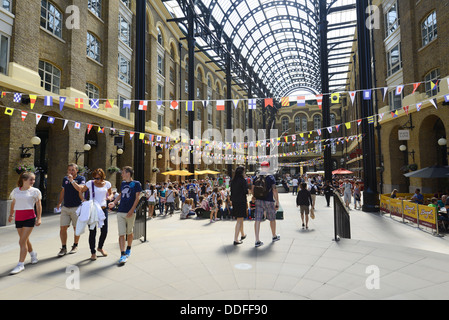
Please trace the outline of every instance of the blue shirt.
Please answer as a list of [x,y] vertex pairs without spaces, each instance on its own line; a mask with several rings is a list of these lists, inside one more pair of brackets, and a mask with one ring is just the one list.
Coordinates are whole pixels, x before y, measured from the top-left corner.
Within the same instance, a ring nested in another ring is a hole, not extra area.
[[[70,182],[67,177],[64,177],[62,184],[62,188],[64,189],[64,206],[68,208],[71,208],[80,206],[82,202],[80,198],[79,193],[73,186]],[[79,185],[84,185],[85,183],[85,177],[79,175],[73,179]]]
[[142,187],[140,182],[136,181],[133,181],[129,182],[123,181],[121,185],[121,194],[120,203],[118,209],[119,212],[127,213],[130,211],[134,204],[136,198],[136,194],[142,191]]

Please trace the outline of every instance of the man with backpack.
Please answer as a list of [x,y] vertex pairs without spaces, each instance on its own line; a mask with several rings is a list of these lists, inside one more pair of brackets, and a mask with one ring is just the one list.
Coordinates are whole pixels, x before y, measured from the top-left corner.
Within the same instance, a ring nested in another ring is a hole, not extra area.
[[272,233],[272,241],[275,242],[280,240],[280,236],[276,234],[276,216],[279,205],[279,199],[276,187],[276,181],[273,175],[269,174],[270,166],[269,162],[261,162],[261,173],[254,180],[252,187],[252,193],[256,199],[255,218],[255,236],[256,240],[255,247],[261,247],[263,244],[259,237],[260,229],[260,224],[264,216],[265,211],[267,218],[270,222],[270,226]]

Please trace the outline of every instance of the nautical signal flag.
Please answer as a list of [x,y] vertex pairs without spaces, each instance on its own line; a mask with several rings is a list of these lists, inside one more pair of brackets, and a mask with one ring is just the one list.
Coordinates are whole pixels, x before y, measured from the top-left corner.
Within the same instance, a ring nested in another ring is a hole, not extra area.
[[216,105],[216,110],[219,111],[224,111],[225,109],[225,104],[224,100],[217,100]]
[[33,111],[37,98],[37,96],[35,95],[31,95],[29,96],[30,98],[30,107]]
[[44,106],[53,106],[53,97],[51,96],[45,96],[44,101]]
[[437,104],[437,99],[433,99],[429,100],[436,109],[438,109]]
[[435,81],[437,82],[431,81],[431,90],[433,90],[438,86],[439,80]]
[[289,97],[282,97],[281,100],[281,105],[282,107],[286,107],[290,106],[290,101]]
[[22,100],[22,94],[20,93],[15,93],[14,96],[13,101],[17,103],[20,103]]
[[52,124],[54,124],[55,120],[55,118],[50,116],[49,116],[47,120],[47,123]]
[[178,101],[174,100],[172,102],[171,100],[170,106],[172,110],[177,110],[178,108]]
[[420,111],[422,106],[422,103],[417,103],[416,105],[417,111]]
[[396,91],[396,95],[401,95],[403,91],[404,87],[404,85],[399,85],[401,86],[397,86]]
[[194,101],[187,101],[186,104],[186,111],[190,111],[193,112],[194,110]]
[[59,101],[60,111],[62,111],[67,98],[65,97],[60,97]]
[[147,111],[148,103],[149,102],[145,100],[141,100],[139,103],[139,105],[138,110],[143,111]]
[[298,107],[302,107],[306,106],[306,97],[304,96],[298,96],[297,99],[297,105]]
[[271,106],[272,107],[274,106],[273,99],[271,98],[266,98],[265,101],[265,107]]
[[406,113],[408,116],[409,110],[409,106],[404,106],[403,109]]
[[322,109],[323,97],[323,95],[321,94],[316,96],[317,103],[319,107],[320,111]]
[[373,124],[374,122],[374,116],[369,116],[368,118],[368,122],[369,124]]
[[340,93],[335,93],[331,94],[331,103],[335,104],[340,103]]
[[123,105],[123,107],[121,108],[126,109],[131,109],[131,107],[132,101],[130,100],[124,100]]
[[396,110],[397,111],[392,111],[391,114],[392,117],[394,118],[398,117],[398,111]]
[[7,115],[12,116],[14,111],[14,109],[12,108],[6,107],[8,108],[6,108],[4,113]]
[[99,99],[91,99],[90,101],[91,109],[99,109]]
[[233,102],[235,109],[237,109],[239,101],[240,100],[233,100]]
[[74,127],[76,129],[80,129],[81,127],[81,123],[79,122],[75,122]]
[[414,94],[420,85],[422,83],[415,83],[413,84],[414,88],[412,94]]
[[105,104],[105,108],[108,109],[113,108],[114,104],[114,100],[112,99],[108,99]]
[[36,125],[39,123],[42,117],[42,114],[36,114]]
[[249,99],[248,104],[248,109],[251,110],[255,110],[257,107],[257,100],[255,99]]
[[371,90],[364,90],[363,93],[363,99],[366,100],[371,100],[371,96],[372,92]]
[[21,111],[21,117],[22,121],[25,121],[26,118],[28,113],[25,111]]
[[75,101],[75,108],[82,109],[83,109],[84,105],[84,102],[82,98],[76,98]]
[[349,92],[350,97],[352,102],[353,105],[355,100],[356,95],[356,91],[351,91],[353,92]]

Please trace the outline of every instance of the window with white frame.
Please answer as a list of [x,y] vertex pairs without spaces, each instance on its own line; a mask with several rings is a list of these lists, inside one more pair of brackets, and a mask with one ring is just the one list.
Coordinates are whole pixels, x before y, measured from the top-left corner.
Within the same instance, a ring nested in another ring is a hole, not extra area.
[[399,20],[399,16],[398,3],[396,0],[387,11],[385,14],[385,27],[386,37],[387,37],[392,34],[395,30],[397,30],[400,24]]
[[99,88],[92,84],[88,82],[86,84],[86,94],[89,98],[90,99],[99,99],[100,97],[100,92]]
[[402,69],[402,62],[401,47],[401,43],[397,43],[392,49],[387,52],[387,72],[388,76],[390,76]]
[[157,39],[158,44],[162,46],[163,46],[163,36],[161,31],[159,27],[157,29],[158,34]]
[[437,38],[437,20],[436,11],[434,11],[428,15],[421,25],[422,39],[422,46],[426,45],[432,41]]
[[7,74],[8,70],[9,58],[9,47],[10,43],[9,38],[2,34],[0,36],[0,73],[5,74]]
[[62,38],[62,34],[63,16],[60,10],[58,10],[54,4],[49,1],[45,0],[41,0],[41,9],[40,26],[59,38]]
[[40,60],[39,63],[39,74],[41,78],[41,87],[50,92],[57,94],[59,94],[60,90],[61,72],[57,67],[48,62]]
[[131,0],[121,0],[124,5],[128,8],[130,9],[131,7]]
[[289,129],[289,121],[288,117],[283,117],[281,121],[282,123],[282,132],[284,133],[288,131]]
[[157,69],[159,74],[164,76],[164,59],[163,55],[159,54],[158,53],[157,60]]
[[101,47],[100,42],[96,36],[89,32],[87,32],[87,56],[94,60],[98,62],[101,62]]
[[128,46],[130,47],[131,45],[131,37],[130,24],[120,13],[119,18],[119,39]]
[[103,16],[101,15],[102,9],[102,1],[100,0],[88,0],[88,9],[98,17],[100,18]]
[[131,64],[130,60],[126,58],[121,54],[119,52],[118,59],[119,79],[124,82],[128,84],[131,84]]

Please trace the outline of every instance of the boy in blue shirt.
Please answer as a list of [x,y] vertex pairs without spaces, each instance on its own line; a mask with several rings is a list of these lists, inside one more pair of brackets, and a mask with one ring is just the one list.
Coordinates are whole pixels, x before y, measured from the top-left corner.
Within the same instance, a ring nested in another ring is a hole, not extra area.
[[[133,230],[136,216],[135,211],[140,199],[140,195],[142,190],[141,183],[132,179],[134,171],[131,167],[127,166],[123,168],[121,173],[123,181],[121,185],[121,193],[113,202],[109,203],[109,208],[112,209],[120,202],[117,213],[117,217],[119,236],[119,244],[121,253],[121,257],[118,264],[123,264],[127,262],[127,258],[130,256],[133,239]],[[125,251],[125,234],[127,237],[127,246]]]

